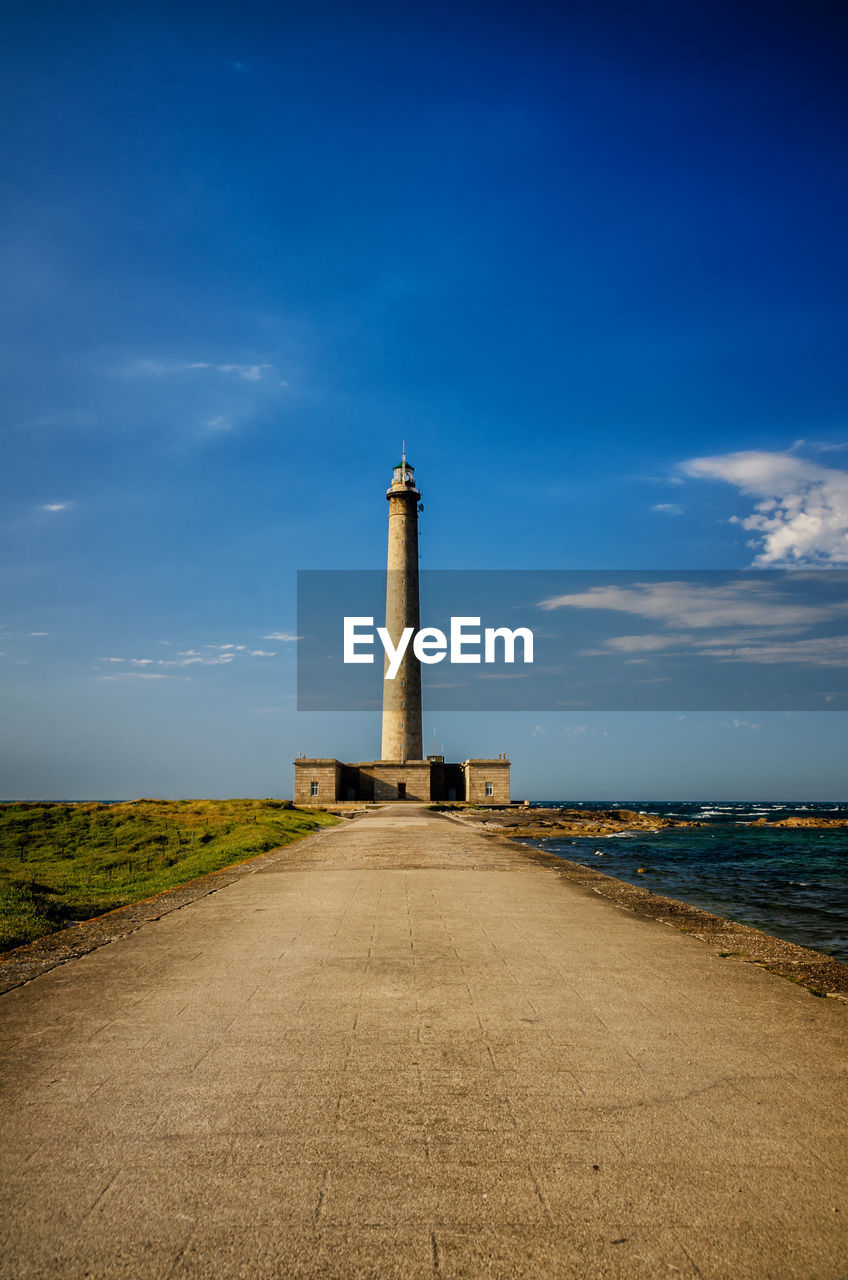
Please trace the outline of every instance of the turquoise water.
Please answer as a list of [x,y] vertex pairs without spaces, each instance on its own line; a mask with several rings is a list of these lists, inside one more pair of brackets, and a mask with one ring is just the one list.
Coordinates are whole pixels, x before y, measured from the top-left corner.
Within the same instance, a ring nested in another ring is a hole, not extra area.
[[555,802],[562,806],[586,809],[625,808],[704,823],[700,827],[667,830],[651,834],[639,832],[583,838],[564,837],[527,841],[539,848],[655,892],[682,900],[848,962],[848,828],[834,830],[754,828],[743,825],[761,817],[772,820],[791,816],[848,818],[848,804],[684,803],[613,801],[601,803]]

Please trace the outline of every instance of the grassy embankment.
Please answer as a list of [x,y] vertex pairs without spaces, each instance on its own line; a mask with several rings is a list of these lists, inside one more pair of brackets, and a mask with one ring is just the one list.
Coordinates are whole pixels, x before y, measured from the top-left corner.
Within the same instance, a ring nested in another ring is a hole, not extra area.
[[119,804],[76,803],[72,804],[22,803],[0,804],[0,951],[19,945],[70,924],[147,897],[207,873],[286,844],[339,819],[321,810],[298,810],[283,800],[236,800],[139,801]]

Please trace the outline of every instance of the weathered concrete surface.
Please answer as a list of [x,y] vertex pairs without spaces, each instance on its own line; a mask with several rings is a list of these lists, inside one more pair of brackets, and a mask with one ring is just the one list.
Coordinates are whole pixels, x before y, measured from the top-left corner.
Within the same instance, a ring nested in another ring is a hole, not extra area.
[[14,989],[0,999],[5,1065],[2,1275],[10,1277],[339,1277],[497,1276],[842,1280],[848,1273],[848,1128],[845,1105],[848,1010],[752,966],[719,958],[705,943],[619,909],[524,850],[413,809],[390,808],[310,838],[256,871]]

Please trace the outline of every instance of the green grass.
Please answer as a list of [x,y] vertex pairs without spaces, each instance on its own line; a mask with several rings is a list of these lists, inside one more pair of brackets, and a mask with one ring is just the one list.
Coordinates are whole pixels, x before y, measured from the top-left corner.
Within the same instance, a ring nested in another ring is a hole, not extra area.
[[447,802],[432,803],[427,806],[428,810],[437,812],[452,811],[482,810],[485,806],[476,805],[465,802]]
[[110,805],[94,803],[0,803],[0,951],[20,945],[72,923],[139,900],[244,859],[287,844],[319,828],[335,824],[340,819],[321,810],[297,810],[287,801],[238,799],[169,801],[146,800]]

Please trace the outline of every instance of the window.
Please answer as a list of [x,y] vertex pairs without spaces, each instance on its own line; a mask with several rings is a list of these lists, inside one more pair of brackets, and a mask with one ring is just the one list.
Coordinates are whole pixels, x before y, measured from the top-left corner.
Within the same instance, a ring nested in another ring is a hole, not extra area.
[[485,797],[493,797],[493,783],[490,781],[485,781]]
[[317,780],[312,780],[310,785],[311,789],[311,796],[314,797],[318,796],[319,792],[319,784]]

